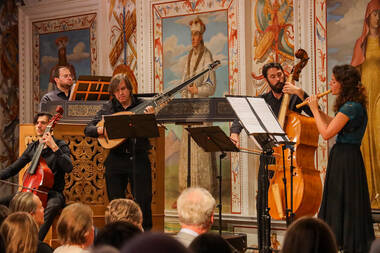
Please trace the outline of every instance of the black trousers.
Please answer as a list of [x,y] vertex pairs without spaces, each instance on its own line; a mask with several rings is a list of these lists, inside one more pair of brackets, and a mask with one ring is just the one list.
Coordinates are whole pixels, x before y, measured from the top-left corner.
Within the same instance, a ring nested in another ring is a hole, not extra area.
[[[62,193],[61,193],[54,191],[49,191],[48,196],[47,205],[45,209],[44,210],[44,224],[41,225],[39,232],[39,241],[43,241],[53,222],[55,218],[65,206],[65,199]],[[0,199],[0,204],[4,205],[9,207],[10,202],[15,195],[17,193],[10,195],[4,197]]]
[[152,192],[151,165],[147,154],[140,155],[136,154],[135,165],[133,165],[133,160],[126,161],[124,171],[116,170],[109,165],[106,168],[106,172],[105,176],[109,201],[119,198],[125,198],[128,183],[130,183],[132,192],[134,199],[139,205],[143,214],[143,227],[145,231],[152,229],[152,214],[151,210]]
[[39,234],[39,241],[43,241],[56,216],[58,216],[60,212],[65,206],[65,199],[62,193],[61,193],[54,191],[49,191],[48,196],[47,205],[44,211],[44,224],[40,227]]

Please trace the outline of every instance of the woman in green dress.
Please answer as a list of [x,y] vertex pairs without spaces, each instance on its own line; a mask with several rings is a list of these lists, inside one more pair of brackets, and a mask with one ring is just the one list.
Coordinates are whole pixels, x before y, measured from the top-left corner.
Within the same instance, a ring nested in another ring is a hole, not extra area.
[[367,123],[366,103],[367,99],[365,89],[361,83],[361,77],[359,71],[354,67],[350,65],[343,65],[333,67],[333,74],[330,83],[332,94],[337,96],[334,106],[335,116],[331,117],[318,109],[318,98],[314,95],[307,99],[309,105],[315,119],[318,130],[322,137],[326,140],[330,139],[337,135],[336,143],[332,148],[330,152],[327,169],[321,206],[318,216],[329,224],[335,234],[338,246],[344,252],[368,252],[370,245],[374,238],[374,233],[371,216],[371,211],[366,174],[361,152],[360,147]]

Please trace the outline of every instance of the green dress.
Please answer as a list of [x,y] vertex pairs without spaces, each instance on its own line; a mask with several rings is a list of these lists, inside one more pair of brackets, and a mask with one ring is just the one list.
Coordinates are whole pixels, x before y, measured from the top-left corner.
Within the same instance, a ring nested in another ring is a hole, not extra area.
[[330,152],[321,206],[318,216],[329,224],[333,231],[336,237],[338,247],[346,252],[368,252],[372,241],[374,240],[374,233],[371,216],[371,211],[366,174],[360,147],[367,123],[367,115],[365,107],[358,103],[354,102],[346,102],[338,111],[349,117],[349,121],[338,134],[335,144]]

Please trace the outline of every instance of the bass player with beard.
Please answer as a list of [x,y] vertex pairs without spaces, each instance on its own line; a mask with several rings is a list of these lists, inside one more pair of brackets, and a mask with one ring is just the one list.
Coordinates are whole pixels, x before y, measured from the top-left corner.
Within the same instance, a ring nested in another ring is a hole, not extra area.
[[[262,73],[267,82],[270,87],[270,91],[261,95],[260,95],[271,108],[275,115],[278,117],[284,93],[291,95],[288,109],[298,113],[304,111],[307,115],[312,116],[311,110],[306,105],[298,109],[295,106],[308,97],[302,88],[298,87],[291,83],[285,81],[286,76],[280,63],[268,63],[262,68]],[[263,191],[268,191],[268,189],[262,189],[266,186],[265,181],[269,178],[265,178],[263,158],[261,156],[260,161],[260,165],[258,175],[258,188],[256,210],[257,208],[258,232],[258,238],[260,253],[264,252],[263,249],[263,243],[262,238],[264,238],[263,218],[265,210],[264,211],[266,205]],[[239,147],[240,143],[239,135],[243,128],[240,124],[238,120],[235,120],[231,126],[230,130],[231,134],[230,135],[231,140]]]

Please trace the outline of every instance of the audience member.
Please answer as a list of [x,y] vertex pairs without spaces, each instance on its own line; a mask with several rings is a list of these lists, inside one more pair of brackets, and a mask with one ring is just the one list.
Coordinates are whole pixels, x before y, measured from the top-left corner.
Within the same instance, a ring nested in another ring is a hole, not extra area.
[[140,228],[133,224],[129,222],[125,221],[118,221],[106,224],[103,229],[99,231],[95,238],[94,242],[94,246],[108,245],[116,248],[120,250],[124,244],[136,235],[140,234],[142,232]]
[[87,248],[93,243],[94,238],[93,215],[93,211],[88,205],[80,203],[74,203],[64,208],[61,214],[57,224],[57,228],[58,238],[63,245],[55,249],[54,253],[71,253],[88,252]]
[[194,238],[201,234],[208,232],[213,224],[215,204],[215,200],[212,196],[206,189],[198,187],[192,187],[184,190],[178,198],[177,201],[177,209],[181,228],[180,232],[176,235],[176,239],[183,243],[187,248]]
[[16,212],[9,215],[4,221],[0,228],[0,233],[4,241],[6,250],[7,253],[26,253],[37,252],[39,240],[38,237],[38,227],[32,216],[26,212]]
[[44,209],[42,205],[42,203],[38,196],[34,194],[31,192],[18,192],[12,199],[9,205],[9,208],[11,212],[15,212],[19,211],[26,212],[30,214],[31,214],[38,226],[41,226],[44,222]]
[[[44,209],[40,200],[38,196],[30,192],[19,192],[11,199],[9,206],[10,212],[14,213],[15,212],[27,212],[32,216],[38,227],[41,227],[42,224],[44,224]],[[38,249],[39,252],[53,252],[52,248],[47,244],[39,240]]]
[[189,249],[193,251],[193,253],[211,253],[215,252],[222,253],[232,253],[233,251],[231,245],[224,239],[218,234],[212,233],[205,233],[200,235],[193,240],[189,246]]
[[137,236],[130,241],[122,248],[121,253],[140,253],[144,252],[155,253],[169,252],[182,253],[190,253],[191,251],[187,249],[184,245],[172,237],[161,233],[153,233],[149,232],[147,233],[143,233]]
[[127,221],[135,225],[140,228],[143,232],[142,222],[143,224],[143,217],[141,209],[138,204],[134,201],[129,199],[121,198],[117,199],[115,199],[110,202],[107,207],[105,213],[105,224],[108,224],[112,222],[121,221]]
[[10,213],[10,211],[8,207],[4,205],[0,205],[0,226],[5,219]]
[[333,253],[337,253],[338,251],[336,242],[335,237],[332,231],[328,225],[322,220],[317,218],[309,217],[302,217],[291,224],[286,232],[281,253],[312,253],[316,252]]

